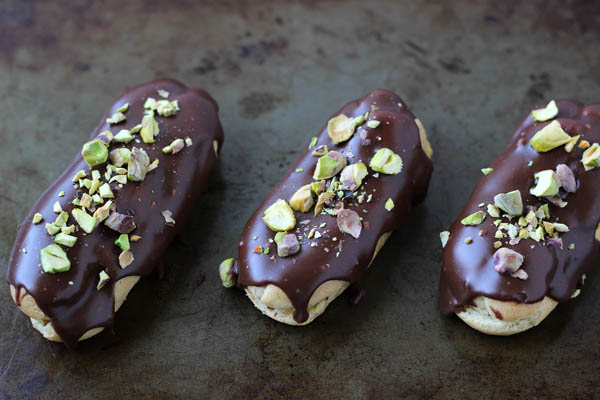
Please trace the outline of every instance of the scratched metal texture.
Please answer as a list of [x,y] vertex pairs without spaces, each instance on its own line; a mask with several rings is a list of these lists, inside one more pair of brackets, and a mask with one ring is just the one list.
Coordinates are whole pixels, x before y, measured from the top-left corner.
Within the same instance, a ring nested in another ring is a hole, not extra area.
[[[160,76],[171,76],[191,86],[206,88],[217,100],[226,137],[219,168],[188,225],[185,240],[175,243],[165,257],[169,270],[164,280],[148,279],[137,286],[117,316],[116,336],[104,334],[81,345],[76,353],[42,339],[10,299],[7,285],[0,285],[0,399],[160,398],[357,398],[592,398],[600,396],[600,274],[594,270],[579,298],[559,307],[537,328],[510,338],[488,337],[473,331],[457,319],[441,316],[438,306],[440,245],[437,233],[450,225],[480,177],[479,169],[496,156],[517,124],[532,107],[553,98],[571,97],[586,102],[600,101],[600,2],[591,1],[404,1],[247,1],[47,2],[10,0],[0,2],[0,273],[4,276],[16,227],[45,188],[64,170],[105,110],[124,88]],[[221,260],[236,254],[238,238],[247,218],[334,110],[374,88],[388,88],[400,94],[426,126],[435,151],[435,169],[427,200],[415,211],[406,229],[394,234],[373,265],[366,284],[367,295],[358,306],[351,306],[344,294],[308,327],[288,327],[262,316],[241,291],[222,289],[216,268]]]

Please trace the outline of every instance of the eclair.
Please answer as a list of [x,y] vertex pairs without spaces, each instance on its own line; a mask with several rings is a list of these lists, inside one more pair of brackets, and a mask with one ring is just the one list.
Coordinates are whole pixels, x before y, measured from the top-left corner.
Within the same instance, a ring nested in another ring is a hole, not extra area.
[[104,329],[113,330],[114,315],[139,279],[156,271],[162,276],[161,256],[181,229],[215,166],[223,138],[216,102],[203,90],[186,88],[182,83],[169,79],[158,79],[127,90],[110,108],[73,161],[60,176],[42,195],[18,230],[9,261],[7,278],[13,300],[30,319],[33,326],[48,340],[63,342],[72,349],[79,341],[92,337]]
[[261,312],[282,323],[293,325],[307,325],[323,312],[327,306],[348,287],[352,286],[352,301],[357,302],[364,292],[360,285],[371,263],[392,232],[402,225],[413,206],[424,200],[432,172],[431,147],[422,124],[397,95],[388,91],[375,90],[358,100],[348,103],[335,113],[317,136],[307,140],[307,148],[255,211],[243,230],[239,244],[239,258],[225,260],[219,267],[223,285],[243,288],[250,299]]
[[442,312],[449,315],[455,313],[470,326],[483,333],[495,335],[512,335],[538,325],[557,305],[579,295],[585,278],[585,274],[597,259],[600,242],[600,193],[597,186],[600,176],[600,104],[583,105],[575,101],[561,100],[552,102],[531,112],[513,134],[503,152],[491,165],[482,169],[482,177],[460,215],[449,230],[440,234],[444,247],[440,283],[440,300]]

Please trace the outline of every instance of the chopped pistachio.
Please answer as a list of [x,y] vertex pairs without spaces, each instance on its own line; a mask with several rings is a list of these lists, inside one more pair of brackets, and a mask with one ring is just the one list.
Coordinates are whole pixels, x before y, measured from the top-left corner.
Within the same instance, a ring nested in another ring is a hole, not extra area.
[[121,234],[115,242],[114,242],[122,251],[126,251],[130,249],[129,235],[125,234]]
[[355,131],[356,123],[355,119],[350,118],[343,114],[341,114],[329,120],[328,125],[328,134],[334,144],[338,144],[345,141],[349,140],[353,136]]
[[229,258],[220,263],[219,268],[219,274],[221,279],[222,285],[226,288],[230,288],[236,285],[236,275],[234,269],[234,258]]
[[542,226],[538,226],[536,230],[534,231],[529,231],[529,237],[537,242],[543,240],[545,233],[544,228],[543,230]]
[[508,273],[512,273],[516,272],[520,268],[524,261],[524,257],[519,253],[513,250],[506,248],[500,248],[494,253],[493,258],[493,264],[494,268],[497,272],[501,274]]
[[127,182],[127,176],[125,175],[114,175],[109,181],[109,183],[115,182],[115,181],[120,184],[126,184]]
[[75,231],[75,225],[68,225],[70,226],[65,226],[61,227],[61,232],[65,234],[70,235]]
[[108,198],[114,198],[114,194],[111,189],[109,184],[107,183],[105,183],[99,187],[99,193],[100,197],[105,199]]
[[500,241],[495,241],[493,244],[494,248],[498,249],[498,248],[502,247],[502,242]]
[[561,223],[553,223],[554,229],[558,232],[564,233],[569,232],[570,228],[566,225]]
[[521,229],[519,232],[519,238],[523,239],[527,239],[529,236],[529,231],[526,229]]
[[82,188],[84,187],[89,190],[92,184],[92,180],[86,178],[80,181],[80,185]]
[[466,217],[461,220],[461,224],[466,225],[478,225],[484,221],[486,217],[486,213],[482,211],[478,211]]
[[366,123],[367,127],[372,128],[370,129],[374,129],[376,128],[380,125],[380,121],[376,120],[371,120]]
[[62,191],[58,193],[59,198],[60,197],[64,197],[65,195],[65,193],[66,192]]
[[164,98],[168,98],[169,96],[169,92],[162,89],[158,89],[157,92],[159,95],[160,96]]
[[99,281],[97,285],[97,290],[101,290],[110,280],[110,277],[104,270],[99,273]]
[[45,226],[45,227],[47,231],[50,236],[54,236],[56,234],[60,231],[60,229],[59,227],[55,225],[50,223],[46,223]]
[[555,228],[553,224],[549,222],[545,221],[543,221],[543,227],[547,234],[551,236],[554,232]]
[[600,166],[600,145],[597,143],[595,143],[588,148],[583,152],[583,155],[581,161],[583,164],[586,171],[587,171]]
[[77,241],[77,237],[66,234],[62,232],[61,232],[56,235],[54,239],[56,243],[67,247],[73,247]]
[[140,132],[142,127],[142,124],[140,123],[131,128],[129,132],[130,132],[131,135],[135,134]]
[[590,147],[590,143],[586,140],[582,140],[578,145],[578,148],[586,150],[584,149],[586,149]]
[[155,110],[157,106],[157,102],[154,98],[150,97],[148,98],[147,98],[144,104],[144,108],[147,110]]
[[448,231],[441,231],[439,235],[442,245],[443,249],[445,247],[450,237],[450,232]]
[[500,193],[494,196],[494,201],[495,205],[504,211],[508,214],[512,216],[517,216],[522,214],[523,207],[521,194],[519,190],[515,190],[507,193]]
[[169,145],[162,148],[162,152],[166,154],[170,153],[175,154],[181,151],[185,146],[183,139],[177,138]]
[[361,162],[346,166],[342,171],[340,178],[340,180],[344,189],[353,191],[359,188],[362,184],[363,179],[368,175],[368,170],[365,164]]
[[467,244],[471,244],[473,241],[474,240],[470,237],[468,237],[465,239],[465,243]]
[[119,264],[122,269],[126,268],[128,266],[134,261],[134,257],[132,253],[129,251],[122,251],[119,256]]
[[279,232],[275,235],[274,240],[277,246],[277,252],[279,257],[286,257],[298,253],[300,249],[300,245],[295,234],[284,232]]
[[158,167],[159,165],[159,159],[155,159],[148,167],[147,173],[148,171],[148,173],[152,171]]
[[191,138],[190,137],[186,137],[184,141],[185,141],[186,148],[187,147],[191,147],[193,144],[193,142]]
[[93,179],[89,189],[89,194],[92,195],[98,190],[101,184],[100,180],[98,179]]
[[529,142],[532,147],[538,152],[546,152],[563,145],[567,143],[572,138],[562,128],[558,120],[554,120],[536,133]]
[[495,238],[501,239],[505,237],[504,233],[500,230],[497,230],[495,233]]
[[550,197],[558,194],[559,190],[559,184],[556,179],[554,171],[550,170],[544,170],[539,172],[534,175],[537,181],[536,187],[530,189],[530,194],[531,194],[537,197]]
[[342,209],[337,212],[337,224],[338,228],[341,232],[348,233],[356,239],[358,239],[362,230],[362,226],[359,215],[355,211],[347,209]]
[[161,212],[161,214],[163,217],[165,221],[165,224],[169,224],[174,225],[176,224],[175,218],[174,220],[172,216],[173,215],[171,211],[169,210],[165,210]]
[[140,130],[140,135],[144,143],[153,143],[155,142],[154,138],[159,134],[159,127],[157,122],[155,119],[153,114],[148,114],[143,116],[142,122],[142,126]]
[[58,244],[51,244],[44,248],[40,250],[41,263],[43,270],[47,273],[53,274],[57,272],[65,272],[69,270],[71,265],[66,253]]
[[127,178],[130,180],[139,182],[144,180],[147,173],[150,162],[148,155],[144,150],[139,148],[133,147],[131,152],[129,161],[128,166],[128,171]]
[[304,171],[304,169],[302,168],[296,168],[295,172],[298,173],[300,173]]
[[544,215],[544,218],[548,218],[550,217],[549,208],[547,203],[544,204],[538,208],[538,211],[542,211]]
[[492,204],[488,204],[487,207],[487,213],[493,218],[499,218],[500,216],[500,210],[496,205]]
[[393,209],[395,205],[392,199],[390,198],[389,197],[386,201],[384,206],[387,211],[389,212]]
[[127,112],[129,107],[129,103],[127,101],[126,103],[120,106],[115,112],[118,112],[123,113]]
[[307,184],[298,189],[290,199],[289,203],[292,208],[297,211],[302,212],[308,212],[314,204],[314,201],[311,190],[311,185]]
[[556,168],[556,174],[560,183],[559,187],[562,187],[565,191],[569,193],[573,193],[577,191],[577,186],[575,176],[571,168],[564,164],[559,164]]
[[56,201],[53,206],[53,212],[57,214],[59,214],[63,211],[61,206],[59,202],[57,201]]
[[59,214],[54,222],[54,225],[60,228],[64,226],[65,226],[68,221],[68,213],[64,211]]
[[106,131],[103,131],[95,138],[101,140],[108,144],[110,144],[111,143],[113,139],[113,134],[108,130],[104,130]]
[[551,100],[545,108],[533,110],[531,113],[532,119],[537,122],[543,122],[552,119],[557,116],[559,111],[557,106],[554,100]]
[[80,179],[84,178],[86,177],[86,173],[85,170],[80,170],[73,176],[72,181],[74,183],[78,183]]
[[311,141],[308,148],[310,149],[315,146],[318,140],[318,138],[317,137],[313,137],[311,140]]
[[121,112],[115,112],[112,116],[106,119],[106,123],[111,124],[117,124],[126,120],[126,116]]
[[96,139],[91,141],[84,144],[81,154],[87,164],[92,167],[99,165],[107,161],[109,153],[108,152],[108,144],[102,140]]
[[288,231],[294,228],[296,222],[294,213],[292,209],[285,200],[279,199],[264,211],[264,216],[262,219],[271,230],[281,232]]
[[93,180],[97,180],[101,179],[101,175],[99,171],[97,170],[92,170],[91,172],[92,178]]
[[161,116],[166,117],[175,115],[180,109],[178,105],[178,100],[169,101],[167,100],[158,100],[156,103],[156,112]]
[[346,161],[343,155],[336,151],[329,151],[326,155],[319,157],[313,176],[313,179],[317,180],[326,179],[333,177],[339,173],[346,165]]
[[569,140],[565,145],[565,151],[567,152],[571,152],[579,139],[581,135],[577,135],[570,138]]
[[136,242],[142,239],[142,236],[137,235],[133,235],[130,237],[130,241],[132,242]]
[[32,219],[32,223],[34,224],[38,224],[42,222],[43,220],[43,216],[39,213],[35,213]]
[[314,216],[320,214],[323,210],[325,205],[330,205],[335,195],[333,193],[329,192],[324,192],[320,194],[319,194],[315,208],[314,212]]
[[534,165],[533,161],[530,160],[528,163],[528,166],[531,167]]
[[576,289],[573,293],[570,298],[573,299],[577,297],[581,292],[581,289],[577,288],[579,289]]
[[575,245],[576,244],[573,243],[569,244],[568,249],[572,251],[573,250],[575,249]]
[[114,141],[118,143],[127,143],[133,140],[134,138],[131,133],[130,130],[123,129],[118,132],[114,137]]
[[489,168],[485,168],[481,169],[481,172],[485,175],[487,176],[488,175],[492,172],[495,171],[493,170],[495,169],[487,167]]
[[371,169],[375,171],[387,174],[397,174],[401,172],[403,165],[402,158],[391,150],[387,148],[383,148],[378,150],[371,160],[370,165]]
[[321,145],[315,149],[312,153],[313,156],[315,156],[319,157],[324,155],[328,153],[328,149],[326,145]]
[[94,229],[96,225],[96,218],[91,216],[82,208],[80,209],[76,208],[71,211],[72,216],[81,228],[87,233],[91,233]]
[[112,200],[107,201],[102,207],[98,208],[94,213],[93,216],[96,220],[96,225],[100,224],[101,223],[109,217],[110,213],[110,209],[112,205]]

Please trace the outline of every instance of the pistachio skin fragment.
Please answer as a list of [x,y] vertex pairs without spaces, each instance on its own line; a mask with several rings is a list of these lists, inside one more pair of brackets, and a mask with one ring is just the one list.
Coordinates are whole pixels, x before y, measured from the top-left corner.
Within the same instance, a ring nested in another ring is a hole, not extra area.
[[296,221],[294,213],[292,209],[285,200],[279,199],[268,208],[264,212],[263,220],[270,229],[277,232],[283,232],[288,231],[294,228],[296,224]]
[[314,204],[314,200],[312,194],[311,185],[307,184],[298,189],[290,199],[289,203],[292,208],[297,211],[302,212],[307,212],[311,209]]
[[402,158],[391,150],[387,148],[383,148],[378,150],[371,160],[370,166],[374,171],[379,172],[386,174],[397,174],[402,171],[403,163]]
[[554,120],[536,133],[530,140],[529,144],[538,152],[546,152],[556,148],[565,144],[571,140],[571,136],[564,131],[558,121]]
[[234,258],[228,258],[220,263],[219,268],[219,273],[220,277],[223,287],[228,288],[234,287],[236,284],[236,279],[235,275],[232,270]]
[[57,244],[51,244],[46,247],[40,250],[40,256],[42,269],[47,273],[53,274],[57,272],[65,272],[69,270],[71,266],[71,264],[64,250]]

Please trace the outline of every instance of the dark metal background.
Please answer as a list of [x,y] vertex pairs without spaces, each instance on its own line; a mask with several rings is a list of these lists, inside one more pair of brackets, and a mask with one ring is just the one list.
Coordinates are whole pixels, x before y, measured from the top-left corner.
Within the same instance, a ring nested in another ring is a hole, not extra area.
[[[600,3],[596,1],[442,1],[436,2],[350,1],[238,2],[128,1],[100,2],[72,1],[59,3],[12,0],[0,2],[0,273],[4,275],[16,227],[45,188],[65,168],[108,106],[126,87],[160,76],[171,76],[191,86],[205,88],[219,101],[226,138],[219,170],[188,225],[186,243],[174,243],[164,260],[171,267],[164,281],[149,279],[139,284],[117,316],[117,336],[105,334],[83,344],[75,354],[42,339],[11,301],[7,285],[0,285],[0,399],[43,398],[292,398],[591,398],[600,396],[600,273],[592,272],[580,297],[556,309],[539,327],[509,339],[479,335],[457,319],[442,317],[438,307],[440,245],[437,232],[448,228],[481,175],[479,171],[502,149],[507,138],[529,109],[552,98],[573,97],[585,102],[600,101]],[[425,124],[435,151],[435,169],[427,201],[415,211],[408,227],[394,235],[375,262],[366,284],[367,296],[358,306],[350,306],[344,294],[310,327],[290,328],[260,315],[241,291],[222,290],[216,267],[221,260],[236,253],[238,237],[249,215],[335,109],[379,86],[398,92]]]

